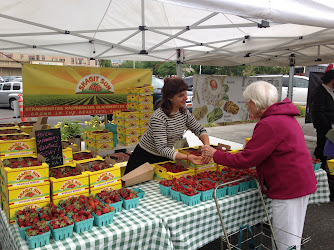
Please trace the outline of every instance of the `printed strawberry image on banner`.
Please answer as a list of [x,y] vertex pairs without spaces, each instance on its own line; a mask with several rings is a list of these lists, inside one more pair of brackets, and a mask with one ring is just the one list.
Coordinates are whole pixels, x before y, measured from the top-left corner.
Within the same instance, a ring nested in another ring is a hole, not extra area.
[[101,94],[109,94],[114,93],[114,88],[111,82],[105,77],[101,75],[97,74],[90,74],[81,79],[77,85],[75,92],[77,94],[92,94],[96,93]]

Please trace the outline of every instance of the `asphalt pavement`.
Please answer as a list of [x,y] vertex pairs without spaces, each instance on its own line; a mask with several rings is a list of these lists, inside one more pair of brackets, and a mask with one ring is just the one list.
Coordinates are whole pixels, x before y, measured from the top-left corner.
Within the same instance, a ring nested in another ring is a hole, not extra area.
[[[334,230],[334,202],[332,201],[328,203],[318,204],[312,204],[308,206],[303,237],[311,237],[311,241],[306,244],[302,249],[305,250],[329,250],[334,249],[334,243],[332,237]],[[207,128],[208,133],[211,137],[211,138],[224,140],[225,144],[228,144],[229,140],[234,146],[234,148],[245,143],[245,138],[251,138],[255,123],[245,123],[243,124],[239,124]],[[316,133],[312,125],[304,122],[304,118],[297,118],[297,119],[301,126],[305,136],[305,141],[312,157],[314,157],[313,153],[316,143]],[[0,107],[0,123],[17,121],[21,121],[20,118],[13,118],[14,112],[7,108]],[[91,119],[91,116],[78,116],[70,117],[51,117],[47,120],[51,127],[63,119],[73,119],[78,120],[83,123]],[[203,250],[220,249],[220,241],[219,239],[201,248]]]

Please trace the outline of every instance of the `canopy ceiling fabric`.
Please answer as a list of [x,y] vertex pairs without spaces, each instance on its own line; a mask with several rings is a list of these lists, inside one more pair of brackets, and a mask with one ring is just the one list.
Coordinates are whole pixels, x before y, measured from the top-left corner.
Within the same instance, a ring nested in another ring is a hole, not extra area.
[[[177,51],[181,49],[181,59],[184,63],[220,66],[228,66],[245,64],[271,66],[287,66],[289,54],[295,54],[296,65],[310,65],[333,62],[334,53],[334,16],[328,13],[334,13],[330,3],[325,1],[297,0],[252,0],[244,1],[168,0],[159,1],[151,0],[101,0],[97,1],[85,0],[1,0],[0,5],[0,52],[7,54],[16,53],[38,55],[81,57],[99,59],[149,61],[177,60]],[[268,24],[262,20],[269,21],[269,27],[265,28]],[[263,3],[263,8],[255,2]],[[304,10],[308,12],[302,15]]]

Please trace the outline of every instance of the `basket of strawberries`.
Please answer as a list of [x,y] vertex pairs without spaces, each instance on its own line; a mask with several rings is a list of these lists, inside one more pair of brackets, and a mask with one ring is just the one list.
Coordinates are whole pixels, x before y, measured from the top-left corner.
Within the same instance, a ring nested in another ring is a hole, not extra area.
[[120,212],[121,212],[122,208],[123,201],[121,199],[119,193],[115,190],[104,190],[99,193],[96,194],[96,197],[101,201],[114,207],[115,211],[115,213]]
[[193,188],[191,187],[187,187],[189,188],[185,188],[181,191],[180,196],[183,203],[189,206],[193,206],[199,204],[200,202],[201,193],[197,191]]
[[94,218],[94,225],[100,227],[105,226],[112,223],[115,212],[115,208],[107,204],[104,204],[100,202],[100,204],[96,204],[94,207],[94,210],[92,210],[92,214]]
[[28,244],[30,248],[35,248],[44,246],[48,244],[49,244],[50,236],[50,230],[49,226],[46,221],[43,220],[36,223],[29,228],[28,228],[25,230],[26,238]]
[[39,213],[38,215],[39,215],[40,220],[44,220],[48,221],[57,219],[65,216],[65,211],[62,209],[58,207],[51,202],[49,204],[39,209],[37,209]]
[[49,225],[51,229],[51,232],[52,236],[56,241],[64,239],[68,237],[71,237],[73,233],[74,223],[68,216],[64,216],[64,217],[50,221]]
[[71,217],[74,222],[74,231],[77,233],[81,233],[85,231],[91,230],[93,226],[93,223],[94,219],[91,213],[92,212],[88,210],[88,211],[81,210],[76,214],[72,215]]
[[319,170],[321,166],[321,162],[320,159],[313,159],[315,158],[312,159],[313,165],[314,171],[315,171]]
[[135,208],[139,206],[139,199],[140,199],[137,195],[135,191],[129,189],[123,188],[119,190],[118,189],[119,196],[120,194],[122,201],[123,199],[123,207],[128,210],[129,209]]
[[215,185],[215,183],[210,180],[206,179],[201,179],[200,181],[199,179],[197,186],[196,185],[196,190],[200,192],[201,195],[200,196],[201,201],[205,201],[210,200],[213,198],[213,193]]
[[35,208],[25,207],[25,208],[16,212],[16,223],[18,227],[19,233],[22,239],[26,240],[25,230],[29,228],[34,224],[35,224],[39,221],[38,212]]
[[166,196],[169,196],[170,192],[173,182],[172,180],[161,180],[159,183],[160,193]]

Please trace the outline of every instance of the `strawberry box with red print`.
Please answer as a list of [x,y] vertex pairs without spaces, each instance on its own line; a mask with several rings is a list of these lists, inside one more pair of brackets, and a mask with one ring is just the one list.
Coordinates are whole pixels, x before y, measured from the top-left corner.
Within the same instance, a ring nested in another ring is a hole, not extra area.
[[[212,170],[212,169],[217,167],[212,158],[208,164],[196,165],[192,164],[194,163],[189,162],[190,169],[191,168],[197,170]],[[197,156],[201,156],[201,148],[199,147],[186,147],[188,148],[183,148],[177,149],[177,151],[183,154],[192,154]],[[181,160],[181,161],[186,162],[185,160]]]
[[42,183],[49,180],[49,166],[45,162],[44,157],[40,155],[36,156],[31,156],[15,158],[12,158],[0,160],[0,167],[1,165],[0,172],[2,177],[5,185],[9,187],[14,186],[33,184]]
[[50,169],[50,175],[51,191],[52,199],[60,199],[67,196],[79,193],[84,191],[89,192],[89,179],[88,174],[83,172],[73,164],[66,164],[68,165],[63,165],[59,167],[55,167]]
[[99,130],[88,132],[87,137],[87,139],[93,142],[94,143],[99,143],[113,141],[113,133],[108,130],[109,129],[105,129],[103,130]]
[[25,203],[32,202],[40,202],[50,198],[50,184],[48,180],[44,181],[46,182],[35,184],[29,185],[13,186],[7,187],[9,186],[4,185],[3,181],[1,181],[1,186],[5,199],[4,199],[9,206],[16,205],[21,205]]
[[191,176],[195,175],[195,170],[189,168],[189,164],[179,161],[173,162],[175,161],[165,161],[167,162],[163,162],[152,164],[154,168],[154,179],[159,181],[164,179],[169,180],[177,179],[183,176]]
[[0,158],[3,159],[17,157],[27,155],[35,155],[36,153],[36,143],[35,138],[30,138],[29,134],[23,133],[18,133],[16,134],[0,134]]
[[108,157],[107,156],[105,160],[88,160],[82,163],[78,164],[77,163],[77,168],[81,170],[81,172],[86,173],[87,173],[89,177],[90,189],[101,188],[105,186],[111,185],[121,178],[121,176],[120,167],[116,166],[114,166],[115,163],[116,162]]

